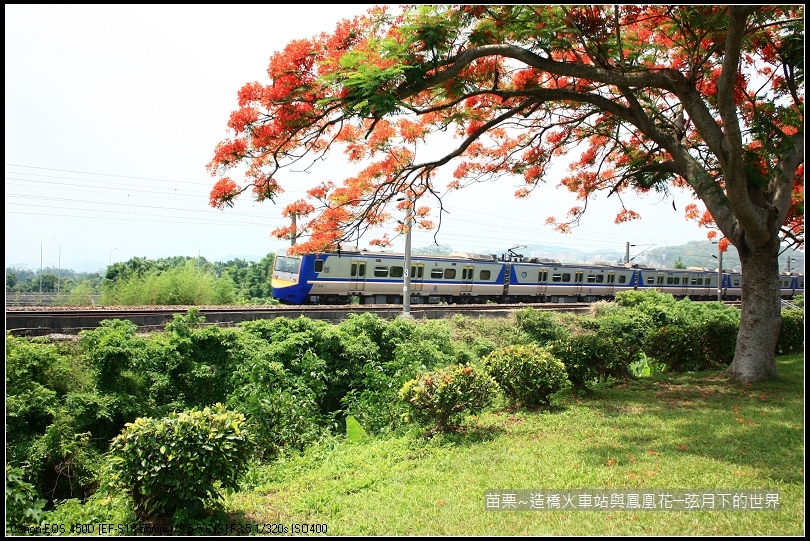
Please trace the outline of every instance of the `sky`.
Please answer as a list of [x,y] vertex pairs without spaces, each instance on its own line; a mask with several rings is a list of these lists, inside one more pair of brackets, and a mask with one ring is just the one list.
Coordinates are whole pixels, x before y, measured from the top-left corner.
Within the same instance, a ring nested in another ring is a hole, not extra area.
[[[270,236],[270,231],[288,222],[281,214],[284,204],[300,198],[308,187],[326,180],[339,181],[354,171],[341,154],[331,155],[310,172],[290,172],[278,178],[286,191],[276,202],[254,203],[247,194],[232,207],[220,211],[209,206],[209,193],[216,180],[205,170],[217,144],[229,136],[227,120],[237,105],[237,92],[247,82],[267,83],[268,58],[294,40],[333,30],[339,21],[362,13],[372,5],[5,5],[6,92],[5,183],[6,266],[36,270],[42,267],[92,272],[134,257],[156,258],[190,256],[225,262],[237,258],[255,261],[290,244]],[[586,250],[625,250],[626,243],[634,244],[632,255],[652,247],[674,246],[706,238],[706,230],[683,218],[683,208],[694,200],[686,191],[665,199],[655,193],[642,199],[624,197],[625,204],[641,214],[642,221],[615,225],[612,220],[621,207],[616,197],[597,196],[572,234],[558,234],[544,222],[549,215],[562,216],[576,203],[573,195],[555,187],[554,180],[524,201],[513,198],[518,179],[471,186],[444,198],[446,213],[439,233],[413,230],[413,249],[438,244],[463,252],[492,253],[514,246],[540,244]],[[391,250],[402,251],[405,240],[397,237]],[[373,237],[360,238],[360,248]]]

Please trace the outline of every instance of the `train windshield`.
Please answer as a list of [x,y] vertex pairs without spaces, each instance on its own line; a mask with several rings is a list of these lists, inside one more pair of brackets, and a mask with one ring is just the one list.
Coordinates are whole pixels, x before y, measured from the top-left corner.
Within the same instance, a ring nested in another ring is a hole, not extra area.
[[298,274],[301,262],[301,257],[290,257],[277,255],[275,259],[274,270],[281,272]]

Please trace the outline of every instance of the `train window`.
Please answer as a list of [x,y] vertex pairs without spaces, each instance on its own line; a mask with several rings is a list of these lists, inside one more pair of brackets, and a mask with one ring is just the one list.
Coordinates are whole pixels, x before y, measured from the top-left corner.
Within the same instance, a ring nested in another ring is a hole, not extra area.
[[398,278],[403,276],[403,268],[400,266],[392,266],[391,268],[390,266],[390,271],[389,276],[394,278]]
[[447,279],[454,279],[456,276],[456,269],[445,269],[444,272],[444,278]]
[[698,277],[697,280],[697,285],[703,285],[703,277]]
[[736,288],[737,287],[740,285],[740,280],[736,278],[733,280],[733,284]]
[[445,275],[443,269],[438,268],[434,268],[432,269],[431,270],[431,278],[436,279],[441,278]]
[[590,283],[595,283],[596,281],[596,276],[594,275],[588,275],[587,278],[587,282]]
[[412,266],[411,269],[411,278],[414,279],[422,279],[423,277],[423,273],[424,267],[421,265],[417,266]]
[[315,273],[319,273],[323,271],[324,264],[324,260],[319,259],[315,261],[314,268]]
[[548,278],[548,272],[544,270],[545,271],[539,271],[538,280],[540,282],[546,282]]
[[351,266],[350,275],[351,277],[355,277],[357,274],[357,263],[352,263]]
[[474,276],[474,268],[470,267],[467,267],[462,269],[462,280],[473,280]]
[[619,278],[619,283],[622,284],[626,283],[626,276],[624,275],[620,275]]
[[653,276],[648,276],[646,282],[649,285],[653,285],[655,281],[655,277]]
[[489,280],[491,276],[491,271],[489,270],[481,270],[479,273],[479,279],[482,280]]
[[615,283],[615,274],[613,273],[609,273],[607,279],[607,283]]
[[658,285],[662,285],[664,281],[664,279],[663,275],[658,275],[657,277],[656,284]]
[[583,277],[584,273],[581,271],[576,271],[575,274],[575,282],[578,283],[582,283],[583,281]]
[[691,280],[691,285],[697,285],[697,279],[696,277],[692,277]]
[[553,274],[552,277],[552,282],[561,282],[561,275],[559,274]]
[[377,277],[387,277],[388,275],[388,270],[389,270],[387,266],[376,266],[374,269],[374,276]]
[[365,262],[361,262],[358,266],[359,267],[358,271],[358,275],[359,277],[363,277],[365,276],[365,272],[366,266]]
[[279,256],[275,258],[274,266],[277,271],[288,273],[292,273],[297,274],[299,271],[301,260],[301,258]]
[[571,278],[570,274],[568,273],[563,273],[562,276],[562,281],[565,282],[570,282]]
[[668,276],[666,280],[666,284],[671,285],[673,284],[673,278],[672,276]]
[[603,283],[604,281],[604,275],[599,274],[601,275],[596,275],[596,283]]

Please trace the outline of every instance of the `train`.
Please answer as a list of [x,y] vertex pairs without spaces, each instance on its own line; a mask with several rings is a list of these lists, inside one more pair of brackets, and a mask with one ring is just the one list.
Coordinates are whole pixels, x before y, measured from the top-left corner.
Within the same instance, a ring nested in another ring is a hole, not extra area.
[[[454,252],[449,255],[412,254],[410,269],[410,284],[406,286],[405,254],[383,251],[353,250],[294,255],[283,249],[276,254],[272,276],[273,297],[284,304],[345,304],[358,301],[362,304],[402,304],[405,293],[410,290],[410,304],[559,303],[592,302],[612,299],[622,291],[653,289],[681,298],[697,300],[740,300],[742,291],[742,276],[740,272],[729,270],[720,271],[693,267],[684,269],[660,268],[637,264],[601,263],[563,263],[555,259],[522,256],[513,252],[499,255]],[[790,298],[804,293],[804,275],[786,272],[779,277],[782,298]]]

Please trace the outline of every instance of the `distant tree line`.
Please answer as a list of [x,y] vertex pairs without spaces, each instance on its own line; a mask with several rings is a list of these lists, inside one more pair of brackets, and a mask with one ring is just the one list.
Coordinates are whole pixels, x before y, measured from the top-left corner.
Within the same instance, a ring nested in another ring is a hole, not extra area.
[[6,269],[6,296],[29,293],[58,294],[57,303],[68,305],[89,305],[95,297],[101,305],[194,305],[217,304],[261,304],[272,302],[271,282],[274,254],[270,253],[258,262],[236,259],[225,262],[210,262],[202,257],[179,256],[154,260],[137,257],[110,265],[104,273],[81,273],[68,269],[48,268],[34,271],[12,267]]

